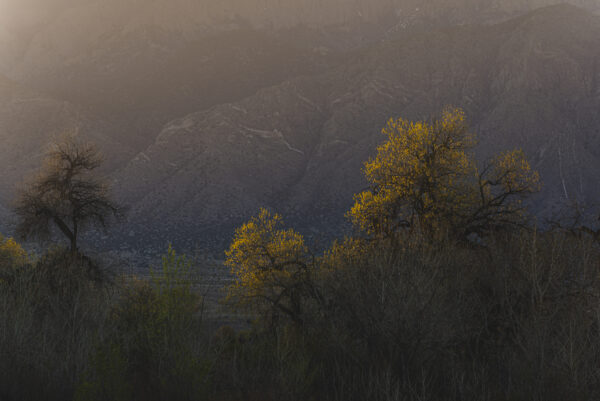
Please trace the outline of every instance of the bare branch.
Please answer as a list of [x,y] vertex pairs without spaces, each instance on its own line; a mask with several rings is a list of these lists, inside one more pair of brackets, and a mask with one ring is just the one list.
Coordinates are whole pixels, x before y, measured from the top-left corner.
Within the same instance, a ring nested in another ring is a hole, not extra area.
[[72,252],[76,252],[78,237],[82,229],[93,228],[106,229],[114,218],[122,216],[122,208],[111,199],[108,184],[92,176],[91,172],[100,166],[103,161],[103,157],[94,145],[78,141],[70,136],[61,142],[54,144],[47,153],[44,164],[37,176],[33,178],[19,194],[14,207],[19,220],[17,232],[22,239],[50,239],[54,227],[58,229],[70,243]]

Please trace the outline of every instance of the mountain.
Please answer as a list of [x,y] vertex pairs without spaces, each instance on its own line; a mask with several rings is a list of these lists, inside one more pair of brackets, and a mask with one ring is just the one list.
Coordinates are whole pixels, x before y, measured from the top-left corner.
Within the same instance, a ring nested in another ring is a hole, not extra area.
[[[384,40],[408,40],[411,34],[474,21],[487,22],[501,20],[555,0],[389,0],[223,0],[4,0],[0,14],[0,74],[55,99],[59,99],[84,108],[113,126],[114,135],[139,151],[152,142],[164,124],[189,113],[250,96],[260,89],[275,85],[300,75],[312,75],[344,62],[348,50],[365,48]],[[593,10],[600,7],[598,0],[569,0]]]
[[194,111],[237,100],[251,95],[261,88],[278,84],[295,76],[313,73],[326,66],[340,62],[334,58],[325,55],[288,35],[279,37],[252,30],[238,30],[191,41],[178,41],[176,37],[165,36],[164,32],[148,29],[142,39],[137,35],[106,39],[104,45],[96,47],[75,62],[68,64],[55,73],[46,73],[27,80],[29,84],[51,95],[85,107],[106,120],[112,121],[126,139],[134,146],[147,145],[157,134],[161,126],[169,121]]
[[537,9],[555,0],[428,0],[297,0],[225,1],[155,0],[5,0],[0,9],[0,138],[6,146],[0,152],[0,218],[6,223],[16,185],[38,165],[45,145],[62,131],[76,131],[100,144],[108,158],[103,172],[114,180],[117,197],[130,208],[129,220],[108,237],[95,237],[101,247],[161,248],[169,240],[189,249],[199,245],[222,250],[235,228],[263,206],[279,210],[292,224],[316,238],[338,232],[354,193],[365,187],[360,168],[383,138],[378,132],[389,117],[428,118],[450,103],[465,108],[480,139],[479,153],[484,157],[503,149],[522,147],[542,174],[545,189],[533,202],[533,210],[540,216],[550,216],[561,204],[575,199],[589,203],[598,199],[600,176],[598,54],[600,34],[597,0],[571,0],[584,8],[562,5]]
[[452,27],[416,34],[402,40],[383,42],[354,55],[351,60],[324,73],[292,79],[237,102],[219,105],[167,123],[154,142],[115,175],[119,196],[132,207],[128,227],[131,240],[148,243],[166,238],[190,246],[203,239],[222,247],[232,229],[264,206],[276,209],[306,233],[336,230],[352,200],[352,194],[365,187],[360,167],[383,138],[378,132],[389,117],[427,118],[449,104],[463,107],[471,118],[473,130],[480,134],[479,153],[484,157],[499,151],[522,147],[542,176],[544,187],[541,194],[533,200],[533,210],[547,217],[565,200],[592,202],[600,199],[600,115],[600,18],[572,6],[553,6],[499,24]]

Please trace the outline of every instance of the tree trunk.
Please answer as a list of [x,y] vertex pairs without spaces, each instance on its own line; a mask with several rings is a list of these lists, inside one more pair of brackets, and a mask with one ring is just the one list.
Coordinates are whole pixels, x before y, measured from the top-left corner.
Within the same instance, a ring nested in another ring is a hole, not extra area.
[[63,233],[67,237],[70,242],[70,249],[73,254],[77,254],[77,226],[74,227],[74,231],[71,231],[69,227],[59,218],[55,216],[54,218],[54,222]]
[[78,253],[77,246],[77,240],[76,236],[72,236],[70,239],[70,249],[72,254],[75,255]]
[[77,255],[78,251],[77,247],[77,243],[78,227],[77,222],[74,218],[73,221],[73,228],[72,237],[70,238],[71,248],[71,252],[73,255]]

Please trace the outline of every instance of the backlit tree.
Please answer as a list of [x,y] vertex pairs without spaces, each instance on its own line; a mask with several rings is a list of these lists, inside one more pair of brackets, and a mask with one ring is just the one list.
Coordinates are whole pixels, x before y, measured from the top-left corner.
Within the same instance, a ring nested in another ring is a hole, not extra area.
[[310,276],[310,258],[303,237],[292,229],[282,229],[282,218],[277,214],[273,214],[262,208],[259,215],[237,229],[234,239],[227,253],[226,265],[231,268],[235,278],[235,283],[230,289],[230,297],[242,304],[254,307],[264,312],[266,307],[268,311],[276,315],[282,313],[297,322],[301,321],[302,306],[301,301],[301,294],[305,289]]
[[98,168],[103,160],[99,151],[94,145],[81,142],[69,136],[61,142],[53,145],[47,154],[44,165],[37,176],[20,192],[15,205],[15,210],[19,219],[17,231],[21,238],[49,239],[55,227],[69,242],[72,253],[77,253],[79,236],[83,229],[94,228],[105,229],[113,218],[120,215],[120,207],[110,198],[108,184],[92,175],[92,171]]
[[430,122],[410,122],[402,119],[390,120],[382,132],[389,138],[378,148],[376,157],[365,164],[365,175],[370,184],[369,190],[356,195],[355,204],[348,214],[351,221],[358,227],[373,236],[390,237],[402,229],[417,230],[433,235],[447,232],[464,239],[472,233],[483,234],[490,230],[522,222],[524,209],[521,204],[522,197],[539,190],[539,174],[532,170],[522,151],[506,152],[493,159],[480,168],[477,164],[471,151],[476,143],[474,135],[470,133],[462,110],[448,107],[437,120]]

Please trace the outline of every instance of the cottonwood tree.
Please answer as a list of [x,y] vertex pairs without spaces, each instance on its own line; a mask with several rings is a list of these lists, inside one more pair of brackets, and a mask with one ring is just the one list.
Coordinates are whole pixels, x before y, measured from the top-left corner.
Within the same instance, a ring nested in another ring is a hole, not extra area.
[[229,298],[241,305],[253,307],[260,312],[270,312],[275,319],[281,313],[297,323],[302,323],[302,301],[305,291],[310,288],[309,284],[312,267],[312,261],[302,236],[291,229],[284,229],[281,217],[277,214],[273,214],[262,208],[258,215],[236,230],[235,237],[226,254],[227,258],[225,264],[230,267],[235,277],[235,283],[230,287]]
[[355,196],[355,204],[347,215],[355,225],[372,236],[389,237],[404,229],[415,230],[434,236],[443,233],[449,233],[463,239],[474,233],[482,235],[491,230],[523,223],[524,209],[521,202],[523,197],[539,190],[539,174],[531,169],[521,150],[502,153],[482,166],[477,165],[472,152],[476,142],[475,136],[469,131],[463,110],[448,107],[440,117],[431,122],[410,122],[402,119],[390,120],[382,132],[387,136],[387,141],[378,147],[376,157],[365,163],[365,174],[371,188]]
[[102,164],[103,159],[98,149],[92,144],[81,142],[72,137],[68,137],[52,146],[48,152],[43,166],[37,175],[21,190],[15,203],[15,211],[18,217],[17,233],[24,239],[49,239],[57,229],[69,241],[72,254],[78,253],[78,238],[83,230],[93,228],[106,229],[113,219],[121,215],[121,208],[110,198],[108,184],[91,173]]

